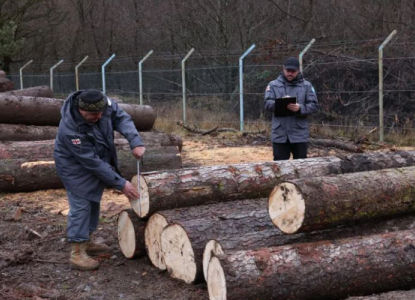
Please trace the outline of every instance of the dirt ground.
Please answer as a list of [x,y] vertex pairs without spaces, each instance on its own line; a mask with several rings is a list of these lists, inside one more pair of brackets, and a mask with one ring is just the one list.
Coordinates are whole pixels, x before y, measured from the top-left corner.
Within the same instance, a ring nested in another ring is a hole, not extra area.
[[[68,262],[69,246],[65,239],[66,217],[68,210],[67,198],[64,189],[40,191],[29,193],[0,194],[0,299],[103,299],[196,299],[200,300],[208,299],[206,284],[188,285],[170,278],[167,273],[156,270],[146,257],[129,261],[124,258],[118,247],[116,222],[118,213],[129,206],[128,198],[114,190],[107,190],[104,195],[101,207],[101,220],[95,239],[113,248],[112,255],[98,257],[101,264],[99,271],[83,272],[70,270]],[[184,136],[184,145],[182,154],[184,167],[250,162],[268,161],[272,159],[272,151],[266,136],[247,137],[222,134],[214,136],[198,136],[190,135]],[[349,300],[370,300],[415,299],[415,291],[394,292],[377,296],[353,298]],[[310,148],[310,156],[321,156],[343,154],[338,151]],[[17,210],[21,210],[21,218],[17,221],[12,218]]]

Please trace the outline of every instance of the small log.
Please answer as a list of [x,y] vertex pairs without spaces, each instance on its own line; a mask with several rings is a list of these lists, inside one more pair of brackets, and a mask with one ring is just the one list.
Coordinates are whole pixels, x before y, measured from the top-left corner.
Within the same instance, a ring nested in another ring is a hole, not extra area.
[[12,90],[14,90],[14,85],[12,81],[11,82],[8,78],[2,77],[4,78],[0,78],[0,92],[6,92]]
[[[46,126],[58,126],[61,118],[60,111],[65,101],[61,99],[29,97],[20,96],[2,95],[0,93],[0,123],[15,124],[37,125]],[[138,131],[148,131],[152,129],[156,118],[156,114],[151,106],[143,105],[136,105],[120,103],[119,105],[123,110],[129,114],[135,125]]]
[[48,86],[35,86],[37,87],[24,88],[26,89],[18,90],[13,90],[5,92],[2,93],[1,96],[8,96],[6,95],[15,96],[21,96],[34,97],[53,98],[53,93],[52,89]]
[[57,132],[58,127],[52,126],[35,126],[8,124],[0,124],[0,141],[28,141],[51,140],[56,138]]
[[402,231],[377,235],[311,243],[298,244],[254,250],[230,251],[212,258],[208,267],[208,290],[210,298],[220,300],[247,299],[342,299],[352,295],[365,295],[393,290],[411,288],[415,286],[413,279],[413,271],[415,264],[415,234],[413,230]]
[[143,220],[139,219],[137,215],[131,210],[124,210],[119,214],[118,221],[118,240],[121,251],[126,258],[130,259],[138,257],[145,255],[144,232],[146,224]]
[[[145,218],[157,211],[227,201],[268,197],[274,187],[278,184],[288,180],[362,171],[409,166],[415,165],[415,151],[384,153],[379,152],[346,156],[341,158],[335,157],[327,157],[311,158],[303,160],[291,160],[276,162],[267,162],[203,167],[152,173],[143,176],[142,185],[142,190],[149,198],[142,202],[141,217]],[[131,182],[138,182],[134,178]],[[136,206],[135,211],[140,211]]]
[[363,149],[358,146],[343,141],[328,139],[318,139],[310,138],[309,142],[310,142],[311,145],[316,145],[320,146],[336,148],[339,149],[354,153],[363,153],[364,151]]
[[340,175],[333,177],[318,177],[294,180],[276,185],[269,198],[269,213],[273,223],[283,232],[288,234],[311,231],[362,220],[384,217],[413,212],[415,208],[415,167],[389,169]]

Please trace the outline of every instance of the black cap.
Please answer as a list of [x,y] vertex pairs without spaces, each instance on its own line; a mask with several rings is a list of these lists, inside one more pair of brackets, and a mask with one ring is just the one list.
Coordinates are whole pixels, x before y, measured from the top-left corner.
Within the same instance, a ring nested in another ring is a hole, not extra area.
[[86,90],[81,93],[78,97],[78,107],[83,110],[93,112],[100,112],[105,110],[107,103],[107,102],[104,98],[104,96],[100,91],[92,89],[88,90]]
[[297,70],[295,71],[299,70],[299,60],[295,57],[290,57],[286,59],[284,63],[284,69],[288,69]]

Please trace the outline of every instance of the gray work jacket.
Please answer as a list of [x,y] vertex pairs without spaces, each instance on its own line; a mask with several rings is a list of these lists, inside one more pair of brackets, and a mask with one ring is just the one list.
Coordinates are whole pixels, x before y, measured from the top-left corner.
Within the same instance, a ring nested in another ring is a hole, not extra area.
[[126,181],[120,174],[117,165],[116,149],[114,143],[114,130],[120,132],[128,141],[131,149],[144,145],[129,115],[125,112],[113,101],[107,98],[108,104],[100,120],[95,124],[90,124],[83,119],[79,113],[77,108],[74,104],[76,97],[83,91],[77,91],[69,96],[65,102],[61,110],[61,119],[55,143],[54,156],[57,172],[64,184],[65,188],[77,196],[91,201],[100,202],[104,187],[112,187],[120,190],[124,188]]
[[[281,73],[278,78],[269,83],[266,89],[264,102],[265,110],[273,112],[271,140],[274,143],[285,143],[289,140],[292,143],[297,143],[308,142],[309,138],[309,130],[308,126],[307,115],[311,114],[317,111],[318,107],[318,103],[316,94],[310,82],[304,80],[301,73],[293,81],[289,82]],[[283,117],[274,117],[275,101],[277,98],[281,98],[287,95],[293,97],[297,97],[297,103],[300,104],[300,110],[295,116]]]

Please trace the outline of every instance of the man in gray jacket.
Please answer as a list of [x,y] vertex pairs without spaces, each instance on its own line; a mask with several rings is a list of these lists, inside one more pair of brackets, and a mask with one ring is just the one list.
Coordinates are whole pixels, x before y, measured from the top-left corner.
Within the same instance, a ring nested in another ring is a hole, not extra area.
[[[307,152],[309,136],[309,132],[307,116],[317,111],[318,107],[317,97],[314,89],[310,82],[304,80],[299,70],[299,63],[298,59],[294,57],[289,57],[284,64],[283,71],[276,80],[271,81],[266,88],[264,104],[265,109],[273,113],[272,122],[272,131],[271,140],[273,144],[273,152],[274,160],[288,160],[291,152],[294,159],[307,158]],[[289,104],[286,109],[293,112],[293,116],[279,117],[275,117],[275,101],[284,97],[297,97],[297,103]]]
[[61,110],[61,119],[57,136],[55,141],[54,156],[57,172],[61,178],[67,191],[70,209],[68,216],[67,233],[68,240],[71,244],[71,250],[70,263],[72,268],[83,270],[93,270],[99,267],[99,262],[93,259],[88,255],[96,255],[110,251],[108,247],[90,242],[90,236],[96,229],[98,224],[101,198],[105,187],[110,187],[120,190],[130,199],[139,197],[138,193],[131,183],[122,177],[117,167],[117,160],[114,142],[114,130],[120,132],[129,142],[132,153],[137,159],[141,158],[145,151],[143,143],[129,115],[116,104],[97,90],[76,91],[67,98]]

